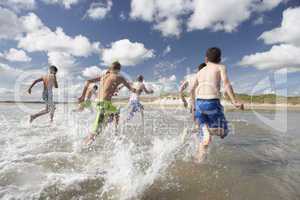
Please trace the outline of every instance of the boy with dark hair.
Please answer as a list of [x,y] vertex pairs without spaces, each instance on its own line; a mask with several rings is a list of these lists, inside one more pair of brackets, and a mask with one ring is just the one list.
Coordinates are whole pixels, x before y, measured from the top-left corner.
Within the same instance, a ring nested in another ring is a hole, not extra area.
[[150,89],[150,90],[147,89],[144,83],[144,77],[141,75],[139,75],[136,80],[138,80],[132,84],[132,87],[135,88],[135,92],[132,92],[129,101],[129,113],[127,119],[128,120],[132,119],[137,111],[141,113],[142,120],[143,125],[144,123],[144,108],[142,104],[140,102],[140,95],[144,92],[147,94],[152,94],[153,92],[154,91]]
[[202,160],[205,154],[205,150],[208,146],[211,140],[211,135],[217,135],[221,137],[221,138],[225,138],[229,132],[228,128],[228,124],[225,117],[223,107],[220,102],[220,90],[221,82],[223,82],[224,89],[225,93],[229,96],[231,103],[237,108],[243,109],[243,104],[236,100],[234,92],[232,87],[228,78],[226,67],[225,65],[220,64],[221,60],[221,51],[218,47],[213,47],[208,49],[206,53],[206,58],[205,58],[207,66],[198,72],[196,76],[196,79],[192,87],[191,92],[192,99],[195,112],[195,116],[199,124],[200,128],[199,137],[200,135],[200,144],[199,142],[197,157],[198,161]]
[[106,125],[111,115],[117,113],[118,109],[113,105],[111,101],[114,94],[118,91],[118,87],[122,84],[130,90],[130,91],[135,92],[135,91],[124,77],[120,75],[121,65],[119,62],[113,62],[108,71],[105,75],[92,79],[88,80],[85,85],[82,95],[79,99],[79,103],[83,101],[86,95],[88,88],[91,83],[100,82],[100,87],[97,98],[97,102],[96,106],[97,112],[95,121],[91,132],[89,136],[85,140],[85,144],[89,145],[94,141],[97,135],[101,133],[102,130]]
[[206,53],[206,57],[208,61],[213,63],[217,63],[217,64],[221,62],[221,52],[220,48],[216,47],[211,47],[213,48],[209,48]]
[[42,97],[45,102],[46,106],[47,107],[43,110],[33,115],[30,115],[30,123],[35,119],[50,112],[50,121],[53,122],[53,120],[55,109],[55,105],[53,99],[53,90],[52,92],[53,87],[58,88],[58,82],[57,84],[56,74],[58,70],[56,66],[50,66],[49,69],[48,74],[43,76],[40,78],[35,80],[31,85],[28,90],[28,93],[31,94],[31,91],[34,85],[39,82],[43,82],[43,90]]

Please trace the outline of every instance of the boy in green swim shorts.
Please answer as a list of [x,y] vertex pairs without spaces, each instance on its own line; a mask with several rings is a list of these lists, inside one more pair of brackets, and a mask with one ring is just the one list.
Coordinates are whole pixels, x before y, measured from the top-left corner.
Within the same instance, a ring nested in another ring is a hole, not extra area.
[[79,103],[79,107],[78,108],[73,110],[73,112],[81,112],[86,108],[88,108],[91,112],[93,111],[91,98],[93,97],[91,96],[97,96],[97,94],[98,86],[96,85],[92,86],[94,87],[88,88],[86,97],[84,101]]
[[135,89],[131,87],[128,81],[121,75],[120,76],[121,64],[118,62],[113,62],[106,74],[98,77],[94,79],[88,80],[85,85],[82,95],[79,99],[79,103],[83,102],[88,88],[91,83],[100,82],[100,88],[97,96],[96,105],[97,113],[95,121],[91,132],[87,138],[85,139],[84,143],[88,145],[92,143],[96,139],[96,135],[100,134],[112,114],[117,114],[118,110],[111,102],[113,95],[118,91],[118,87],[122,84],[130,90],[130,91],[135,92]]

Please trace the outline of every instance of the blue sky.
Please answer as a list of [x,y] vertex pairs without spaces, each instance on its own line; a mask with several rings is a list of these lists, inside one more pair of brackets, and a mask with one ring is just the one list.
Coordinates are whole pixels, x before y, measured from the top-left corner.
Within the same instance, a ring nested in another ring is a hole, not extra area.
[[[288,95],[300,95],[300,30],[296,19],[300,19],[300,1],[296,0],[218,0],[214,1],[206,0],[100,0],[96,1],[88,0],[0,0],[0,92],[2,97],[7,93],[11,99],[15,91],[16,84],[26,87],[30,81],[38,74],[45,73],[48,65],[53,64],[58,65],[61,76],[60,80],[67,80],[73,83],[66,86],[72,97],[78,95],[83,81],[100,73],[111,61],[118,60],[124,65],[123,69],[132,79],[139,74],[144,74],[147,81],[152,83],[152,87],[174,91],[181,80],[199,64],[203,61],[206,49],[212,46],[219,46],[223,51],[223,63],[227,65],[229,74],[235,88],[239,92],[256,93],[256,85],[263,85],[259,93],[273,92],[270,88],[272,84],[265,80],[277,74],[283,74],[287,76],[287,82],[283,87],[281,82],[275,82],[275,88],[281,88],[276,93],[283,93],[286,89]],[[22,80],[25,73],[30,74]]]

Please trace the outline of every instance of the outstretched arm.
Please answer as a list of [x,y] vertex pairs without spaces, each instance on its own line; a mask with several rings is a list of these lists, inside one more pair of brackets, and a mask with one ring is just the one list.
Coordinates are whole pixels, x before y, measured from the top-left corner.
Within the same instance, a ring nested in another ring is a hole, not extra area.
[[236,99],[234,91],[228,77],[227,73],[226,66],[222,66],[220,71],[221,73],[221,77],[223,84],[225,93],[229,96],[231,103],[237,108],[243,109],[243,104],[242,104],[238,101]]
[[86,94],[90,84],[92,83],[99,82],[101,80],[101,76],[98,77],[93,79],[91,79],[86,81],[85,84],[83,91],[81,95],[78,99],[79,102],[83,102],[85,98]]
[[151,89],[147,89],[144,83],[143,85],[143,92],[144,90],[146,94],[152,94],[155,92]]
[[113,96],[118,96],[121,89],[125,87],[124,86],[123,84],[121,85],[117,88],[117,90],[114,94]]
[[121,77],[121,83],[132,92],[136,92],[136,89],[132,87],[132,85],[123,77]]
[[186,107],[187,109],[188,104],[186,100],[184,95],[184,91],[188,86],[188,81],[184,81],[181,85],[180,88],[180,92],[179,90],[181,99],[183,101],[185,109]]
[[34,86],[36,84],[39,82],[43,81],[43,78],[38,78],[40,79],[36,79],[30,86],[28,90],[28,93],[31,94],[31,90]]

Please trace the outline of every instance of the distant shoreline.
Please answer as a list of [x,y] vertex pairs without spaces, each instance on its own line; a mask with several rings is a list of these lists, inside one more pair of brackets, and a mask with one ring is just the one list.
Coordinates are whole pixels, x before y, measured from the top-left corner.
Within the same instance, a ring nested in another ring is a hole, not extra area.
[[[277,104],[265,103],[245,103],[245,110],[271,110],[269,111],[276,110],[283,110],[286,108],[287,110],[291,110],[300,111],[300,104],[288,104],[290,103],[285,104],[281,103]],[[154,101],[149,101],[142,99],[143,104],[151,107],[155,107],[165,109],[184,109],[183,104],[179,101],[181,100],[170,100],[158,99]],[[44,104],[44,102],[42,101],[0,101],[0,107],[1,105],[2,104]],[[222,105],[224,106],[225,110],[237,110],[230,104],[231,103],[226,101],[222,101]],[[114,104],[125,105],[127,104],[127,98],[125,99],[114,99],[113,102]],[[68,104],[73,105],[77,104],[77,102],[73,101],[75,102],[54,102],[57,104]]]

